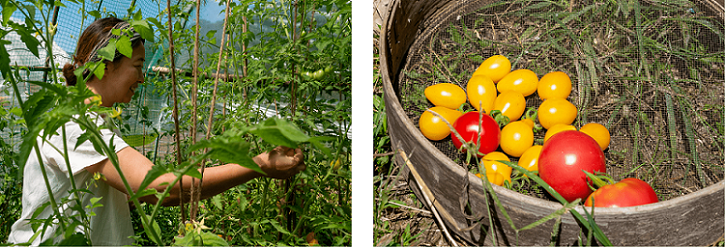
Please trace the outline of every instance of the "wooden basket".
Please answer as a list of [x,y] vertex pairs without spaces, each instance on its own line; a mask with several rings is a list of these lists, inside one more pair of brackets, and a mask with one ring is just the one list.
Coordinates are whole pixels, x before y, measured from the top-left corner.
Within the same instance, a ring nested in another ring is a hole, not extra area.
[[[429,207],[433,207],[440,215],[449,231],[471,244],[492,244],[492,233],[487,233],[488,224],[482,181],[453,161],[421,134],[416,124],[409,117],[400,103],[399,80],[411,46],[425,30],[438,27],[439,21],[461,13],[460,5],[475,1],[455,0],[422,0],[418,1],[393,1],[382,29],[380,47],[380,70],[383,80],[388,127],[393,149],[398,152],[395,163],[404,167],[404,175],[414,193]],[[692,193],[654,204],[623,208],[596,208],[594,217],[597,224],[614,245],[709,245],[725,235],[725,180]],[[519,228],[541,219],[563,207],[560,203],[525,195],[497,186],[493,187],[507,212]],[[534,228],[515,233],[497,209],[493,214],[496,243],[502,245],[549,245],[552,233],[554,219]],[[573,245],[580,239],[586,239],[586,234],[582,235],[582,229],[570,214],[563,214],[558,245]],[[723,17],[723,11],[717,3],[706,4],[704,0],[700,6],[711,14]],[[577,207],[577,211],[584,215],[583,208]],[[495,1],[485,0],[477,2],[491,3]],[[406,164],[415,168],[412,173]],[[471,209],[464,208],[467,203]]]

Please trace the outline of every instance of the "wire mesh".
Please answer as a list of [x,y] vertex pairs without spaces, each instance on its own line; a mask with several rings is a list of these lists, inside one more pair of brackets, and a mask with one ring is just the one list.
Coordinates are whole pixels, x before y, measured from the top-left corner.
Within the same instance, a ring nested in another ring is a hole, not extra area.
[[[662,3],[625,1],[598,3],[579,1],[563,4],[547,1],[522,1],[483,3],[488,1],[460,1],[459,14],[446,19],[430,20],[411,48],[400,77],[398,90],[401,103],[411,121],[417,124],[419,116],[432,105],[423,94],[424,87],[443,82],[455,83],[465,90],[468,79],[485,58],[500,54],[511,59],[512,69],[530,69],[540,77],[549,72],[561,70],[572,78],[572,93],[567,99],[577,106],[578,112],[574,125],[577,129],[586,123],[595,122],[605,125],[611,133],[611,144],[605,152],[608,174],[617,180],[629,177],[637,177],[650,183],[664,200],[696,191],[723,179],[725,152],[725,81],[724,77],[725,41],[722,19],[705,11],[707,7],[687,2]],[[453,147],[450,138],[430,142],[454,161],[465,167],[466,156]],[[527,106],[537,108],[542,102],[536,93],[526,98]],[[535,138],[544,138],[541,131]],[[530,194],[542,198],[544,194]],[[473,109],[469,104],[465,110]]]
[[[87,12],[97,11],[104,16],[126,16],[131,5],[134,1],[136,11],[140,11],[144,17],[158,16],[160,6],[154,1],[138,1],[124,0],[122,1],[89,1],[85,3],[73,2],[64,3],[65,7],[58,8],[57,15],[52,10],[49,14],[37,10],[34,14],[35,19],[43,24],[46,18],[51,24],[55,19],[57,28],[53,43],[53,57],[56,67],[60,70],[66,63],[70,63],[82,31],[96,19]],[[16,67],[20,76],[17,80],[22,99],[24,100],[33,93],[38,91],[40,87],[29,82],[41,82],[54,83],[53,78],[49,75],[50,67],[47,51],[42,43],[38,47],[39,53],[37,57],[29,50],[18,34],[11,32],[6,37],[11,43],[5,47],[10,54],[11,65]],[[165,95],[153,94],[153,90],[146,90],[144,86],[140,86],[143,96],[138,97],[123,114],[130,116],[128,132],[123,134],[134,135],[144,135],[148,133],[154,133],[153,128],[160,132],[165,130],[161,125],[163,119],[160,113],[165,104]],[[17,101],[9,87],[0,86],[0,100],[7,111],[18,106]],[[9,130],[0,133],[0,137],[7,143],[13,146],[18,147],[21,140],[18,134],[21,131],[18,126],[11,126]],[[11,15],[11,21],[24,24],[27,16],[18,10]],[[156,54],[154,47],[147,44],[146,49],[148,55]],[[149,113],[144,116],[140,114],[142,108],[147,108]],[[141,117],[147,117],[151,124],[143,124]],[[57,77],[62,79],[62,74],[58,73]],[[0,77],[0,82],[5,81]],[[147,62],[153,60],[147,58]]]

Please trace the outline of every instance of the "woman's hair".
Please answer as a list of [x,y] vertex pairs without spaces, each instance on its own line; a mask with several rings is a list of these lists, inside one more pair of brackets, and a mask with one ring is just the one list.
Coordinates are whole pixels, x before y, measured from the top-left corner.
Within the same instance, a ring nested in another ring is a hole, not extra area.
[[[73,61],[64,65],[63,70],[63,74],[66,79],[67,86],[73,86],[77,83],[77,78],[73,71],[89,62],[102,60],[97,53],[98,50],[106,46],[111,38],[116,38],[121,37],[112,34],[112,29],[130,29],[132,35],[131,39],[132,47],[143,44],[144,40],[140,36],[126,21],[113,17],[104,18],[96,20],[87,27],[79,38],[75,53],[72,57]],[[116,50],[113,62],[120,60],[123,56]],[[90,70],[85,70],[82,76],[86,77],[90,74]]]

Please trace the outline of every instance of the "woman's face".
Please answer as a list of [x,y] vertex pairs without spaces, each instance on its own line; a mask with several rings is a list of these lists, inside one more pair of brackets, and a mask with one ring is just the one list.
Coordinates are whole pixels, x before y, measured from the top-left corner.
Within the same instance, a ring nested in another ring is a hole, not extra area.
[[132,98],[138,85],[144,82],[143,67],[145,59],[145,50],[143,45],[138,45],[133,49],[132,58],[124,56],[118,61],[114,63],[107,63],[105,73],[101,80],[93,80],[87,84],[95,93],[101,95],[102,101],[102,106],[110,107],[117,102],[128,103]]

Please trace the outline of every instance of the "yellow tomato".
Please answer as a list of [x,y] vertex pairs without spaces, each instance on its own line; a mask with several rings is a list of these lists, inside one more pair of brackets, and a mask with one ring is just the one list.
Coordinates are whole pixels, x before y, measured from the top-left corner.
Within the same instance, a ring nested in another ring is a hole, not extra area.
[[524,122],[520,121],[515,121],[517,122],[512,122],[502,128],[500,146],[504,152],[510,156],[515,157],[519,157],[529,148],[533,145],[534,137],[533,131],[531,127]]
[[599,145],[602,151],[603,151],[609,146],[610,142],[610,133],[606,127],[600,124],[596,123],[588,123],[581,127],[580,131],[585,133],[593,138]]
[[496,86],[492,80],[487,76],[480,74],[472,76],[469,80],[467,84],[466,90],[469,102],[477,111],[481,111],[481,107],[486,114],[490,113],[493,108],[494,102],[497,96]]
[[500,110],[503,115],[508,117],[511,122],[518,120],[523,114],[526,106],[526,102],[524,97],[521,93],[514,91],[508,91],[502,93],[498,95],[494,102],[494,110]]
[[575,119],[577,115],[577,108],[570,102],[565,99],[557,98],[551,98],[542,102],[538,109],[538,119],[541,126],[547,129],[557,124],[571,125]]
[[576,129],[573,125],[561,124],[554,124],[556,125],[550,127],[546,132],[544,139],[544,143],[552,136],[557,133],[567,130],[576,130]]
[[540,98],[544,100],[551,98],[559,98],[566,99],[570,94],[572,87],[570,77],[566,73],[559,71],[556,71],[545,74],[540,80],[538,84],[537,92]]
[[460,107],[460,105],[466,102],[466,94],[461,87],[455,84],[447,83],[439,83],[428,87],[423,91],[427,99],[436,106],[442,106],[451,109],[456,109]]
[[493,82],[497,82],[501,79],[511,71],[511,64],[509,60],[505,56],[499,55],[495,55],[486,59],[477,69],[473,74],[474,75],[482,74],[487,76],[493,80]]
[[448,123],[452,125],[462,114],[461,112],[444,107],[436,106],[438,107],[432,107],[427,110],[421,114],[419,121],[419,127],[423,135],[427,138],[431,140],[437,141],[443,139],[448,136],[451,132],[449,127],[441,118],[430,112],[428,110],[435,112],[442,116]]
[[538,76],[532,71],[528,69],[519,69],[513,71],[509,73],[498,82],[497,86],[498,92],[503,92],[511,90],[520,92],[524,97],[528,96],[536,92],[539,81]]
[[[505,180],[507,180],[510,182],[510,178],[506,179],[504,177],[504,176],[499,173],[493,173],[493,175],[487,173],[487,177],[490,183],[495,184],[501,186],[503,186]],[[482,175],[480,173],[476,173],[475,175],[480,178],[481,178]]]
[[511,181],[512,168],[498,161],[499,160],[511,161],[506,154],[497,151],[489,153],[482,158],[482,163],[486,170],[487,177],[490,182],[497,185],[502,186],[505,180]]
[[542,149],[542,145],[534,145],[526,150],[521,156],[518,162],[518,165],[528,170],[529,171],[538,171],[538,159]]

